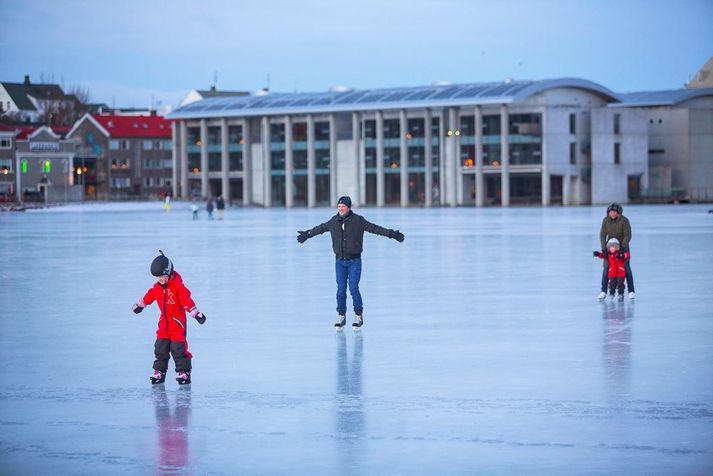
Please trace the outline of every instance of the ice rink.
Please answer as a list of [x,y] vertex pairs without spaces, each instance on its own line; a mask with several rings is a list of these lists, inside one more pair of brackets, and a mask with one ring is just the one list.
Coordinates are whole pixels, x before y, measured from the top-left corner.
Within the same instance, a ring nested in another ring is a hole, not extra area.
[[[333,209],[229,209],[225,221],[191,220],[189,204],[177,204],[168,214],[157,204],[89,205],[34,212],[0,214],[0,377],[0,475],[62,474],[303,474],[307,475],[362,474],[713,475],[713,217],[706,206],[624,206],[633,228],[631,264],[636,284],[636,301],[598,303],[601,260],[592,257],[605,207],[480,209],[354,209],[373,222],[405,233],[405,243],[371,235],[366,236],[361,289],[365,303],[363,330],[336,333],[334,258],[327,234],[298,245],[295,232],[327,220]],[[190,319],[188,339],[193,356],[193,385],[179,388],[171,365],[166,384],[152,387],[149,382],[158,310],[155,304],[136,317],[129,308],[154,282],[148,267],[160,248],[172,259],[208,320],[202,327]]]

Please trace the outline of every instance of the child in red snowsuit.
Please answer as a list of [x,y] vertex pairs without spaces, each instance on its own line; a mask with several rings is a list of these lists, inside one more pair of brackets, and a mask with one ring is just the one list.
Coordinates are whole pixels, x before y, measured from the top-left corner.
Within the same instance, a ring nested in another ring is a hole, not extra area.
[[184,284],[181,277],[173,268],[173,263],[161,251],[161,255],[155,258],[151,265],[151,274],[157,278],[157,283],[152,286],[143,297],[132,306],[133,313],[138,314],[147,306],[156,301],[160,310],[160,317],[156,334],[154,371],[150,379],[153,384],[163,383],[168,368],[169,352],[173,357],[176,369],[178,384],[190,384],[191,360],[192,356],[188,349],[186,312],[201,324],[205,322],[206,318],[197,308],[188,289]]
[[619,300],[623,300],[624,296],[624,285],[626,276],[625,261],[629,259],[629,251],[624,252],[620,251],[620,244],[617,238],[612,238],[607,243],[608,252],[605,256],[601,251],[594,251],[593,255],[602,259],[607,259],[609,266],[607,275],[608,279],[609,294],[613,299],[618,289]]

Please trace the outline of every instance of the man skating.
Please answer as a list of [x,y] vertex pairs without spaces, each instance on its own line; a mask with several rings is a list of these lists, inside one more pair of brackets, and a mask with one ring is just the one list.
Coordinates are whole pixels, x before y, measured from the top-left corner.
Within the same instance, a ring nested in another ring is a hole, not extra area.
[[[608,240],[615,238],[619,241],[621,254],[627,253],[627,257],[624,262],[625,266],[626,285],[629,291],[629,299],[634,299],[635,295],[633,275],[630,265],[630,250],[629,245],[632,235],[630,223],[628,219],[623,215],[623,207],[617,203],[612,203],[607,209],[607,214],[604,218],[600,230],[600,238],[602,254],[606,256],[607,250],[607,244]],[[605,298],[607,289],[609,261],[604,259],[604,267],[601,279],[601,291],[598,297],[601,300]]]
[[333,250],[336,258],[335,268],[337,285],[337,291],[336,295],[338,318],[335,328],[340,331],[344,326],[346,321],[346,291],[348,286],[352,297],[355,319],[352,327],[357,331],[363,324],[363,303],[359,288],[359,282],[362,268],[361,257],[363,246],[363,236],[365,231],[370,233],[387,237],[403,242],[405,238],[403,234],[397,230],[390,230],[369,222],[363,217],[354,213],[351,209],[351,198],[343,195],[338,201],[338,213],[326,222],[306,231],[298,231],[297,241],[302,244],[308,239],[329,231],[331,233]]

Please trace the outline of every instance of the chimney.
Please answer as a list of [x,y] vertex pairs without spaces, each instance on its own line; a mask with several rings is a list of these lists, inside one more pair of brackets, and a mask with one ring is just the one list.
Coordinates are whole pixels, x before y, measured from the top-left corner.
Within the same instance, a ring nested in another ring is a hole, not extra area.
[[24,84],[26,85],[30,85],[30,77],[29,75],[25,75],[24,78]]

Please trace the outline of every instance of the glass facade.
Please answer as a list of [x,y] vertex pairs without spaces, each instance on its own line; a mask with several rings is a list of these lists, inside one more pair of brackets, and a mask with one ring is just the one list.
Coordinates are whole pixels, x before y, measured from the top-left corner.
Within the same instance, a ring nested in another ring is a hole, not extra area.
[[187,127],[187,153],[188,171],[191,172],[196,173],[200,172],[201,161],[200,158],[201,143],[200,136],[200,127]]

